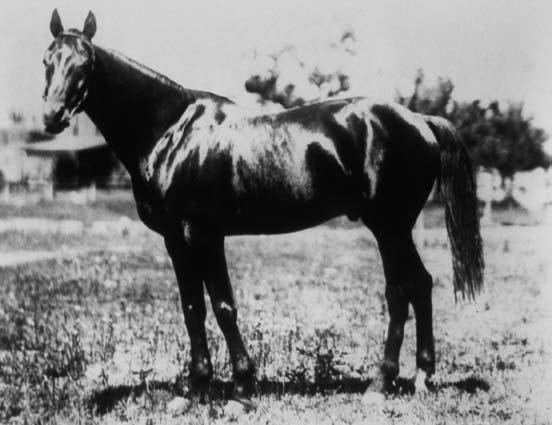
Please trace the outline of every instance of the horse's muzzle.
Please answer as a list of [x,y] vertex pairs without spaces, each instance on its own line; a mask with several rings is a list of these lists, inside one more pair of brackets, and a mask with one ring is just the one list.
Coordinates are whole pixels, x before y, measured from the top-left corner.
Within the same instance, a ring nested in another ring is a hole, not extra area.
[[69,122],[67,121],[62,121],[55,123],[51,123],[45,124],[45,131],[52,134],[58,134],[62,132],[63,130],[69,126]]
[[45,129],[48,133],[57,134],[59,133],[69,126],[70,120],[69,114],[67,112],[66,108],[62,106],[63,107],[57,108],[49,108],[44,110],[43,117],[43,122],[45,126]]

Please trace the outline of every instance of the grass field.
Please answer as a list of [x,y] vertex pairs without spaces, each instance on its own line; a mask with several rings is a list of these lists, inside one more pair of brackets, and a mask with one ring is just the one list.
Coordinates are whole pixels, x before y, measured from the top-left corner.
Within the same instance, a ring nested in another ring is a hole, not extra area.
[[[365,404],[362,396],[382,355],[387,319],[381,263],[372,236],[361,227],[344,228],[333,225],[289,235],[229,238],[227,242],[228,259],[238,305],[240,327],[258,367],[259,390],[254,411],[234,414],[226,405],[231,370],[222,336],[210,311],[207,326],[215,373],[210,405],[187,404],[174,415],[166,406],[175,396],[187,396],[186,373],[189,347],[173,273],[160,238],[154,235],[98,238],[85,235],[64,235],[62,241],[68,247],[93,247],[92,251],[0,270],[0,423],[63,423],[202,424],[234,422],[252,424],[351,424],[372,423],[551,424],[552,342],[551,312],[552,290],[548,272],[550,232],[543,228],[523,226],[484,228],[487,267],[485,289],[475,303],[455,303],[452,289],[450,258],[444,229],[437,227],[427,230],[423,253],[428,268],[435,278],[434,317],[438,366],[431,393],[410,395],[407,384],[400,393],[389,395],[381,406]],[[414,321],[409,319],[402,354],[402,377],[407,378],[414,371]],[[25,236],[34,249],[56,249],[50,235]],[[129,249],[109,250],[115,244]],[[8,251],[10,238],[0,248]],[[14,245],[19,237],[11,235]]]

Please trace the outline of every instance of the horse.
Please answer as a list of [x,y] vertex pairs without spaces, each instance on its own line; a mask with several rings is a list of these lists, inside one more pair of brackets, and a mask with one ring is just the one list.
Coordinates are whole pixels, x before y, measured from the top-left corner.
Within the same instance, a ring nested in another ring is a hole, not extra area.
[[228,99],[208,92],[186,89],[158,73],[121,54],[92,43],[98,24],[90,11],[82,29],[64,29],[56,9],[51,16],[50,29],[54,38],[44,54],[45,75],[43,123],[47,132],[58,133],[66,128],[74,114],[86,112],[129,172],[138,214],[143,223],[163,238],[176,275],[190,346],[190,380],[194,395],[206,395],[213,372],[204,325],[206,314],[204,288],[208,293],[214,314],[227,344],[233,371],[233,397],[246,403],[255,391],[255,366],[248,353],[237,324],[237,311],[227,268],[224,245],[225,236],[249,234],[275,234],[302,230],[343,215],[354,221],[360,220],[375,236],[383,264],[389,320],[383,360],[368,390],[381,394],[390,390],[399,373],[399,357],[409,305],[413,307],[416,323],[416,373],[413,379],[416,391],[425,391],[436,366],[432,317],[432,278],[423,264],[412,238],[412,228],[436,181],[445,201],[445,218],[453,259],[453,286],[456,294],[471,298],[482,286],[484,265],[475,186],[470,158],[455,128],[446,119],[414,113],[395,103],[374,103],[363,97],[329,100],[272,114],[246,109]]

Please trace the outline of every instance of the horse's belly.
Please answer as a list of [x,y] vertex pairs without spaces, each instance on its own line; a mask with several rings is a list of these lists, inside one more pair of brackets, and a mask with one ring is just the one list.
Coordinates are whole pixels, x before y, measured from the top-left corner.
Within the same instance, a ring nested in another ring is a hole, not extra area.
[[222,229],[228,234],[243,234],[282,233],[300,230],[317,225],[334,217],[345,214],[354,219],[358,218],[363,201],[362,193],[350,178],[338,169],[326,166],[323,174],[317,170],[313,173],[299,173],[286,168],[272,168],[253,173],[246,170],[232,174],[219,173],[224,167],[217,167],[218,177],[215,172],[207,174],[205,178],[176,180],[176,184],[167,193],[164,199],[168,211],[184,220],[199,221],[210,223]]
[[331,202],[318,202],[314,201],[308,202],[279,201],[263,199],[265,200],[243,202],[239,203],[238,207],[221,219],[226,234],[263,234],[286,233],[301,230],[318,225],[334,217],[348,213],[348,207],[341,201]]

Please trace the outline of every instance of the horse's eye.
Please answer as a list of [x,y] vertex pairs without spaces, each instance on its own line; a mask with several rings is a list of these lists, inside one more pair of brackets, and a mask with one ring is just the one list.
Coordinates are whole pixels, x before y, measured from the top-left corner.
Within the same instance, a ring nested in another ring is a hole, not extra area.
[[70,72],[74,78],[78,79],[82,79],[84,76],[84,70],[80,67],[76,67],[70,70]]

